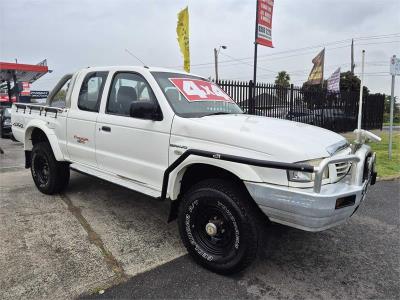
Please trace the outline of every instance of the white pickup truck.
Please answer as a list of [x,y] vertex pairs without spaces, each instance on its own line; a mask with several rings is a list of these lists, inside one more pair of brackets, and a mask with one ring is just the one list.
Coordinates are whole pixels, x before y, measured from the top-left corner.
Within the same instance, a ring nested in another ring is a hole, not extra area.
[[14,104],[12,110],[12,128],[15,138],[24,143],[26,167],[31,169],[33,179],[38,189],[45,194],[59,193],[67,186],[71,169],[98,177],[153,197],[171,202],[169,220],[177,219],[182,240],[188,251],[197,262],[213,271],[226,274],[242,270],[255,258],[260,234],[257,219],[262,211],[271,221],[308,231],[321,231],[346,221],[357,209],[363,200],[369,185],[375,182],[375,155],[364,141],[373,135],[363,131],[359,132],[359,142],[351,145],[340,135],[317,127],[290,121],[249,115],[245,114],[225,92],[215,84],[201,77],[182,72],[158,68],[122,66],[86,68],[63,77],[50,94],[46,105]]

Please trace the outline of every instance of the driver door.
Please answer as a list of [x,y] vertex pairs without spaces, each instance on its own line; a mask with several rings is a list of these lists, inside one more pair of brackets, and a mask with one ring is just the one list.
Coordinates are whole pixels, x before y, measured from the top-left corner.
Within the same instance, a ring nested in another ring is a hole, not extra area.
[[130,117],[130,104],[134,101],[157,101],[149,84],[142,75],[132,72],[116,72],[113,77],[108,95],[107,103],[98,116],[96,128],[96,156],[98,167],[119,177],[156,190],[161,191],[163,173],[168,165],[168,156],[170,121],[165,119],[158,121]]

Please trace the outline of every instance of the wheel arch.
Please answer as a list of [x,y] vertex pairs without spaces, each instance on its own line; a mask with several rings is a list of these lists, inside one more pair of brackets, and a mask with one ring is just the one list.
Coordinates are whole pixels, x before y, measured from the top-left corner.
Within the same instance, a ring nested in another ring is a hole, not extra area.
[[[223,173],[226,177],[235,178],[243,184],[245,180],[257,182],[261,182],[261,179],[254,169],[249,165],[218,160],[194,156],[187,159],[178,167],[173,171],[171,172],[169,180],[167,192],[171,200],[177,200],[181,192],[181,184],[184,179],[185,175],[192,174],[187,172],[196,168],[205,168],[207,172],[203,173],[202,179],[213,178],[213,172],[208,172],[211,170],[219,174]],[[195,177],[199,179],[199,176]]]
[[47,142],[49,143],[55,157],[57,161],[63,161],[64,157],[58,143],[57,137],[52,130],[41,124],[36,122],[29,124],[25,131],[24,142],[24,150],[30,152],[34,145],[39,142]]
[[[226,163],[224,166],[217,163],[211,163],[208,161],[197,161],[195,162],[191,162],[183,166],[178,170],[171,173],[171,179],[169,185],[169,197],[171,201],[170,212],[168,220],[169,221],[176,219],[179,207],[181,196],[193,185],[203,180],[214,178],[226,179],[226,180],[234,182],[243,189],[244,192],[248,194],[248,191],[243,181],[243,180],[248,179],[246,180],[253,179],[255,182],[260,180],[257,174],[249,166],[236,164],[237,163]],[[250,193],[249,196],[251,198]]]

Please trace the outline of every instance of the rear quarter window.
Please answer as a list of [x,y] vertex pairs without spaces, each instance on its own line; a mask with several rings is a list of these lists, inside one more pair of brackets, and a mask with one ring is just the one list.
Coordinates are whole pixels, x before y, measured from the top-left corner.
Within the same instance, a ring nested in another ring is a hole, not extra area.
[[98,112],[99,110],[100,101],[104,87],[108,72],[103,71],[99,72],[94,72],[88,73],[82,83],[81,88],[79,93],[78,104],[79,109],[87,111]]

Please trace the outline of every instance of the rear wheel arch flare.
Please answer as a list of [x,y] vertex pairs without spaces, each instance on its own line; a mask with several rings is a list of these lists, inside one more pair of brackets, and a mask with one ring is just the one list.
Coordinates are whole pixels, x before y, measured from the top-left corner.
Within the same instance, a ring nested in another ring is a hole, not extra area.
[[45,142],[49,143],[49,141],[46,134],[42,129],[36,127],[34,128],[33,128],[31,133],[30,138],[32,145],[32,146],[40,142]]
[[54,135],[49,136],[45,129],[43,129],[37,126],[31,126],[26,129],[24,145],[25,149],[25,151],[31,151],[33,148],[33,146],[39,143],[44,142],[49,144],[53,152],[53,154],[58,161],[63,161],[63,155],[60,148],[59,147],[57,137]]

